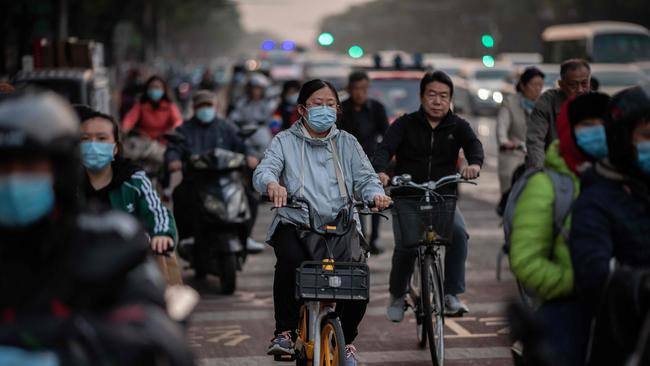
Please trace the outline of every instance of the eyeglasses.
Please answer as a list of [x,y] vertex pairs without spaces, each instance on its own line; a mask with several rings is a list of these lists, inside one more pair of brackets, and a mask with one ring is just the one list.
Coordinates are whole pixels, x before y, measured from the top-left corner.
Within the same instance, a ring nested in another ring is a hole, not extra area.
[[334,102],[329,102],[325,103],[313,103],[305,104],[306,109],[307,108],[316,107],[328,106],[327,107],[338,109],[339,107],[339,105]]

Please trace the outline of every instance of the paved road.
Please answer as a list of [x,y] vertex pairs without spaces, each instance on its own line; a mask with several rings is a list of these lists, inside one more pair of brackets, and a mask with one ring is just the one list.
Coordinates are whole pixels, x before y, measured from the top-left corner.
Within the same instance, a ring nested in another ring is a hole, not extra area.
[[[487,164],[482,174],[479,187],[464,188],[460,205],[468,224],[471,237],[469,257],[467,265],[467,291],[462,297],[469,305],[471,312],[464,317],[446,320],[446,365],[511,365],[508,338],[508,329],[503,317],[503,309],[506,303],[515,296],[514,283],[506,268],[503,282],[495,280],[495,260],[502,241],[502,232],[493,208],[498,196],[494,150],[492,141],[493,119],[473,119],[474,128],[479,132],[488,152]],[[272,287],[274,258],[273,251],[269,248],[261,254],[250,258],[238,280],[238,289],[234,296],[226,297],[217,294],[218,280],[212,278],[202,283],[193,283],[190,270],[186,274],[186,280],[201,291],[202,299],[191,320],[189,335],[191,345],[201,365],[264,365],[279,364],[264,354],[274,328],[272,305]],[[370,258],[371,276],[371,300],[356,343],[361,364],[376,365],[430,365],[428,350],[417,349],[414,317],[410,312],[401,324],[390,323],[384,315],[388,299],[387,286],[392,249],[392,235],[390,223],[382,225],[382,245],[388,249],[384,254]],[[268,208],[262,206],[260,220],[253,235],[258,239],[263,239],[270,219]]]

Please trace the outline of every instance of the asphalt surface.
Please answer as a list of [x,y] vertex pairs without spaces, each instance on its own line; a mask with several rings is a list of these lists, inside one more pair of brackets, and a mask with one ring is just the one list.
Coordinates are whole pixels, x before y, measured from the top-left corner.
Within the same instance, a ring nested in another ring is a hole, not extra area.
[[[469,186],[463,189],[459,204],[469,227],[470,239],[466,278],[466,293],[460,296],[469,305],[470,313],[461,318],[447,318],[445,323],[446,365],[511,365],[507,324],[504,317],[504,308],[516,295],[515,283],[504,261],[503,266],[503,278],[500,282],[495,279],[496,256],[502,244],[503,233],[493,207],[499,198],[494,137],[494,119],[474,117],[471,122],[484,143],[487,153],[486,163],[477,187]],[[288,363],[276,363],[265,352],[274,331],[272,291],[273,271],[275,260],[272,249],[268,247],[263,253],[250,257],[239,277],[237,291],[232,297],[219,295],[219,280],[213,277],[201,282],[193,281],[191,269],[184,272],[186,282],[199,290],[202,298],[191,319],[188,334],[190,344],[200,365],[283,365]],[[371,271],[371,299],[355,345],[358,350],[359,364],[376,365],[431,365],[429,351],[418,349],[413,313],[409,311],[402,323],[392,323],[387,320],[385,311],[388,300],[388,277],[390,273],[393,237],[390,222],[381,225],[381,244],[387,252],[369,259]],[[253,237],[263,241],[271,219],[269,206],[262,206]]]

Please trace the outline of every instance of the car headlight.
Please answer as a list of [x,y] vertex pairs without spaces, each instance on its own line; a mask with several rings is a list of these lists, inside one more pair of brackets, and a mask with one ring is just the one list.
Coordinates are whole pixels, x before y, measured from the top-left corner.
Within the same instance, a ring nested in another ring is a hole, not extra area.
[[487,89],[483,88],[479,88],[477,92],[478,97],[482,100],[486,100],[488,99],[490,95],[490,91]]
[[492,97],[493,101],[499,104],[503,102],[503,95],[501,92],[497,91],[495,91],[492,95]]

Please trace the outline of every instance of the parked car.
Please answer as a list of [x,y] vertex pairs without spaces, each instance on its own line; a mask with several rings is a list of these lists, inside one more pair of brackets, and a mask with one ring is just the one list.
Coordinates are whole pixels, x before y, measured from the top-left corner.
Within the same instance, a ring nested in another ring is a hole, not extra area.
[[425,71],[423,70],[384,70],[379,69],[368,71],[368,76],[371,81],[370,85],[369,96],[383,103],[385,107],[390,123],[402,115],[408,113],[415,111],[419,108],[420,104],[419,87],[420,81]]
[[94,109],[109,114],[111,113],[111,93],[108,76],[105,69],[61,68],[44,68],[30,71],[21,71],[14,77],[14,82],[17,87],[32,85],[41,88],[51,90],[61,95],[73,104],[83,104],[91,106]]
[[455,108],[477,115],[496,115],[504,96],[502,90],[505,80],[512,77],[513,69],[508,65],[499,65],[489,68],[478,62],[468,63],[461,69],[455,82]]
[[636,66],[632,64],[592,64],[591,67],[593,78],[597,79],[599,86],[599,91],[612,95],[624,89],[650,80],[650,78],[645,74]]

